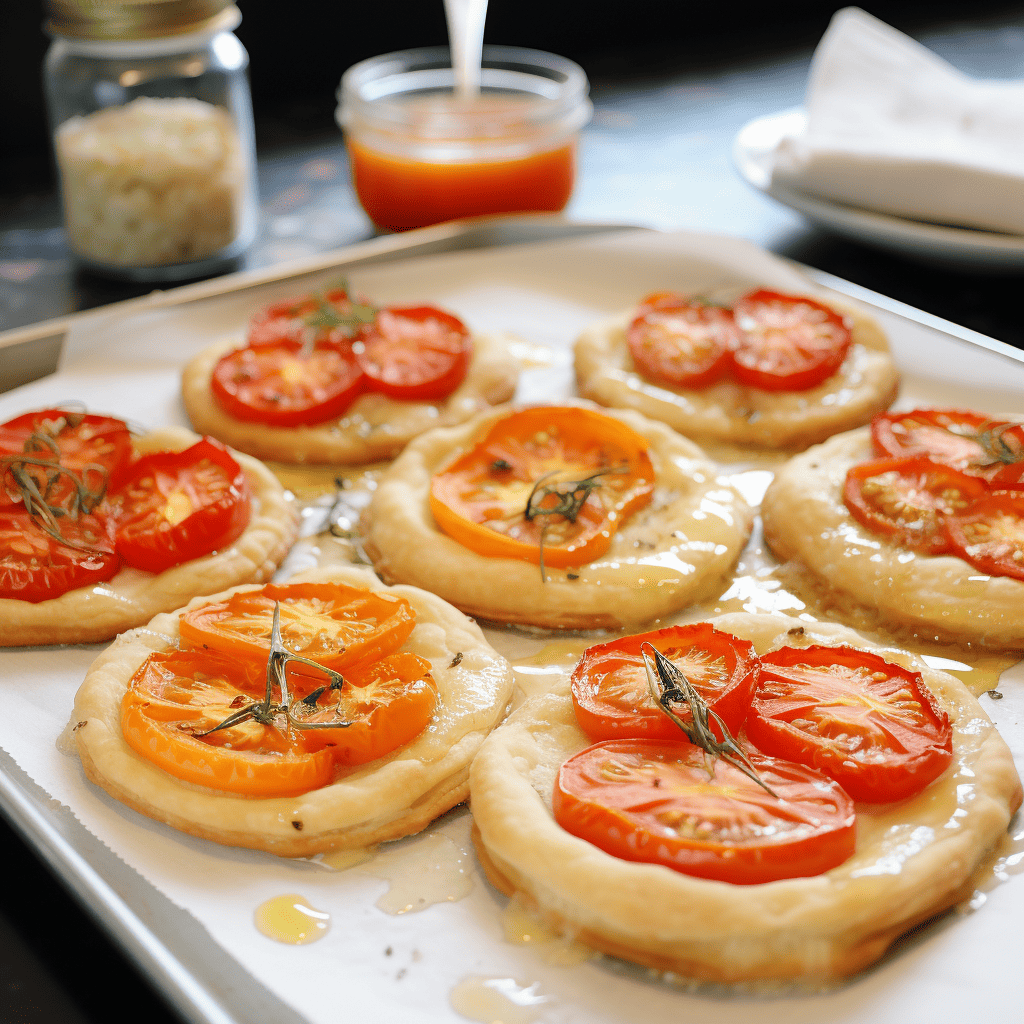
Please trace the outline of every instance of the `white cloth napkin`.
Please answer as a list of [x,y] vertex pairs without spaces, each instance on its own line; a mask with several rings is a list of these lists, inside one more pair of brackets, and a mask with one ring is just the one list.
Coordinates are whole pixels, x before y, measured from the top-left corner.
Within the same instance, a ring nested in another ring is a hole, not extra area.
[[836,14],[814,55],[805,100],[806,130],[781,141],[774,156],[773,183],[846,204],[919,220],[1024,234],[1024,82],[979,80],[968,77],[913,40],[857,8],[845,8]]

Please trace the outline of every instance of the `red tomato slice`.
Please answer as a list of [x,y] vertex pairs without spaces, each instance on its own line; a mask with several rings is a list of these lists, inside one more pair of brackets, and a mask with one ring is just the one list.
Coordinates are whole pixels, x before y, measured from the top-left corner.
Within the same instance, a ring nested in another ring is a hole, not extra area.
[[565,761],[558,773],[553,796],[554,819],[567,831],[620,858],[665,865],[683,873],[738,884],[754,884],[819,874],[843,863],[855,850],[855,815],[852,801],[839,785],[810,768],[750,751],[749,756],[755,769],[778,799],[721,758],[712,759],[701,749],[690,744],[624,738],[595,744]]
[[1019,490],[1024,488],[1024,424],[997,424],[992,430],[991,450],[998,460],[983,468],[982,474],[993,488]]
[[290,728],[283,714],[268,726],[249,719],[236,726],[199,736],[262,696],[260,673],[209,652],[186,650],[152,654],[135,673],[122,702],[121,725],[125,740],[137,754],[175,777],[194,784],[253,797],[293,796],[328,784],[334,776],[333,760],[329,751],[308,752],[300,731]]
[[963,472],[980,477],[997,487],[1015,489],[1024,485],[1024,425],[1005,421],[998,421],[979,413],[963,410],[918,409],[910,412],[880,414],[871,421],[872,443],[879,454],[897,457],[920,456],[949,465]]
[[279,601],[282,642],[288,650],[339,672],[359,662],[373,661],[399,650],[415,626],[415,614],[406,599],[383,592],[360,589],[335,583],[298,583],[281,586],[270,584],[258,590],[238,592],[224,600],[202,605],[184,613],[179,620],[180,636],[190,644],[214,650],[232,657],[253,660],[265,665],[269,655],[274,605]]
[[[676,665],[712,710],[720,716],[732,734],[738,731],[744,720],[756,679],[757,659],[752,645],[705,622],[691,625],[671,627],[639,635],[630,636],[588,648],[571,676],[572,697],[580,727],[593,740],[627,737],[644,737],[678,741],[686,738],[677,725],[658,708],[651,697],[640,645],[650,643]],[[689,722],[691,715],[685,704],[672,708],[681,719]]]
[[806,648],[784,648],[761,657],[761,672],[746,724],[748,739],[765,752],[814,767],[839,782],[854,799],[869,802],[889,802],[913,797],[945,771],[952,759],[951,725],[947,714],[939,708],[919,673],[889,663],[874,653],[843,647],[814,646]]
[[292,427],[323,422],[341,416],[363,390],[366,382],[361,370],[350,354],[332,346],[319,346],[304,354],[298,342],[282,341],[233,350],[222,357],[215,366],[211,380],[211,391],[216,401],[226,413],[239,420],[264,423],[273,426]]
[[330,290],[323,294],[308,294],[274,303],[254,315],[250,322],[247,344],[253,347],[268,345],[275,346],[283,342],[299,345],[304,343],[337,345],[346,348],[358,330],[358,324],[351,321],[353,305],[346,291],[340,288]]
[[80,516],[75,520],[62,516],[58,521],[62,537],[74,544],[85,545],[89,550],[61,544],[44,532],[28,512],[0,512],[0,597],[36,603],[55,598],[68,591],[106,581],[117,573],[120,563],[110,538],[111,528],[105,516],[96,513]]
[[430,672],[431,664],[413,653],[401,652],[384,658],[372,665],[352,668],[346,671],[347,686],[340,690],[328,691],[321,695],[314,706],[300,703],[293,708],[294,714],[307,724],[317,723],[329,728],[302,731],[304,747],[309,750],[327,748],[336,762],[346,765],[364,764],[384,756],[411,741],[423,731],[432,719],[437,701],[436,686]]
[[817,386],[837,371],[846,357],[851,341],[850,331],[841,315],[827,306],[808,298],[785,295],[765,290],[758,290],[743,297],[733,306],[733,315],[740,332],[739,344],[733,353],[733,373],[737,381],[748,386],[771,391],[783,390],[800,391]]
[[1005,576],[1024,581],[1024,492],[1017,490],[998,490],[980,498],[964,511],[948,517],[946,525],[952,549],[958,555],[974,567],[992,576]]
[[209,438],[204,438],[183,452],[157,452],[142,457],[136,464],[132,478],[111,501],[120,511],[116,540],[118,554],[128,565],[156,573],[227,546],[243,532],[250,519],[250,499],[247,481],[238,464],[223,445]]
[[646,298],[626,332],[627,344],[638,371],[645,378],[683,388],[704,388],[717,381],[729,371],[733,351],[740,339],[731,310],[662,292]]
[[910,412],[889,412],[875,416],[871,424],[872,442],[878,455],[899,458],[922,456],[963,470],[983,458],[983,451],[977,437],[990,418],[978,413],[963,410],[918,409]]
[[857,521],[868,529],[888,536],[901,545],[926,554],[939,555],[951,549],[946,526],[947,517],[961,512],[985,492],[986,486],[982,480],[922,457],[898,459],[881,459],[855,465],[848,471],[843,493],[846,506]]
[[[25,454],[25,443],[30,443],[33,455],[48,460],[59,460],[60,465],[77,475],[90,490],[115,489],[128,474],[133,451],[130,433],[124,422],[107,416],[91,415],[59,409],[46,409],[25,414],[0,425],[0,457]],[[40,490],[51,504],[59,502],[72,493],[73,485],[66,476],[58,476],[51,485],[46,481],[50,472],[46,467],[26,465],[22,467],[32,476]],[[0,488],[0,507],[23,506],[18,485],[5,467]],[[33,434],[37,439],[29,442]]]
[[460,385],[466,375],[472,350],[468,329],[458,318],[434,307],[411,307],[380,310],[373,325],[363,331],[353,349],[359,365],[367,377],[373,390],[397,399],[413,401],[431,401],[446,398]]
[[[513,413],[495,422],[480,442],[431,480],[430,508],[441,531],[480,555],[528,560],[554,568],[589,563],[609,549],[614,532],[632,514],[650,502],[654,486],[654,473],[644,438],[614,418],[579,407],[536,407]],[[567,515],[552,510],[565,506]],[[528,502],[535,511],[527,518]]]

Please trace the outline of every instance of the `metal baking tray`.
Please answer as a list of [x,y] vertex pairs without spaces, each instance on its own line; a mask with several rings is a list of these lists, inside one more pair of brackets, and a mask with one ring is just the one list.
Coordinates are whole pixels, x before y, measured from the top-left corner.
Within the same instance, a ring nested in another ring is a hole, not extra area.
[[[629,225],[581,225],[550,217],[524,217],[452,224],[374,240],[291,264],[183,287],[0,335],[4,363],[3,380],[10,386],[54,372],[70,351],[80,357],[93,339],[111,337],[128,321],[156,324],[192,305],[212,309],[220,299],[240,309],[307,286],[303,282],[339,272],[360,273],[401,261],[394,287],[402,292],[428,267],[427,280],[448,269],[455,294],[462,283],[482,290],[473,301],[482,303],[503,250],[523,270],[525,287],[555,324],[546,333],[579,319],[595,303],[625,304],[614,293],[630,294],[647,272],[665,274],[673,258],[673,236],[638,231],[623,236]],[[251,1021],[299,1022],[324,1020],[260,983],[246,956],[233,956],[189,910],[180,906],[77,817],[76,811],[53,797],[4,749],[0,749],[0,810],[183,1015],[198,1024],[240,1024]],[[1024,352],[809,268],[790,265],[792,271],[872,307],[883,321],[912,381],[912,392],[940,403],[1005,402],[1024,392]],[[873,971],[836,995],[767,1001],[676,992],[613,964],[602,979],[623,997],[634,990],[644,993],[652,1023],[667,1013],[707,1012],[709,999],[720,1021],[745,1019],[753,1009],[767,1021],[856,1020],[870,1007],[876,1020],[890,1019],[880,1008],[882,999],[897,1013],[885,968]],[[926,976],[913,961],[920,943],[967,942],[956,931],[992,937],[973,917],[902,948],[895,970],[902,984],[919,985]],[[1018,725],[1024,699],[1009,691],[993,712],[1022,762],[1024,728]],[[560,1008],[565,1020],[624,1021],[631,1018],[567,1000]],[[560,245],[594,261],[594,279],[582,288],[568,285],[580,269],[573,259],[551,260]],[[449,1006],[434,1002],[421,1012],[403,1012],[405,1020],[460,1021]],[[1024,882],[999,887],[991,902],[1012,896],[1010,907],[1024,908]],[[945,996],[928,1008],[930,1020],[953,1019],[956,1000]],[[3,396],[7,404],[33,405],[40,382]],[[1014,972],[996,986],[999,1007],[1014,999]],[[395,1019],[399,1006],[380,1005],[378,1014],[355,1019]],[[87,665],[97,648],[74,648],[76,662]],[[98,354],[91,371],[116,379]],[[623,243],[610,255],[600,247],[618,234]],[[754,263],[762,258],[751,245],[735,242]],[[484,912],[501,901],[492,892],[482,898]],[[999,958],[992,953],[985,977],[996,974]],[[105,800],[104,814],[119,815],[118,804]],[[707,247],[733,243],[707,235]],[[445,826],[455,836],[464,826],[457,820]],[[617,283],[625,266],[636,280]],[[46,656],[65,660],[67,652],[56,648]],[[765,266],[784,262],[762,253]],[[463,257],[444,264],[445,254],[461,253]],[[571,993],[580,982],[569,980],[562,987]],[[13,664],[17,656],[8,651],[0,655]],[[509,325],[529,333],[530,324]]]

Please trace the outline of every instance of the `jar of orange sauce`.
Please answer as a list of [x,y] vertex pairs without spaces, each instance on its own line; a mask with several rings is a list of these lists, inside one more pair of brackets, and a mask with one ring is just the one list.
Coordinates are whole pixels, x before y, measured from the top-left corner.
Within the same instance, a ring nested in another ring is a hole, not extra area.
[[578,132],[592,113],[587,77],[577,64],[556,55],[517,47],[484,46],[480,90],[473,98],[457,96],[447,47],[413,49],[370,58],[349,68],[342,78],[337,118],[345,133],[354,186],[362,207],[380,230],[399,231],[466,217],[514,212],[561,211],[569,200],[574,183]]

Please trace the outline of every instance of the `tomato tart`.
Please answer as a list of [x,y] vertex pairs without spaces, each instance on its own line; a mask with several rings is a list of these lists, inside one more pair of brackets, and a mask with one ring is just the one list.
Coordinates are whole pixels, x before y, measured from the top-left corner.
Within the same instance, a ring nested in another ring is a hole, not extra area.
[[393,458],[414,437],[431,427],[460,423],[485,408],[511,399],[520,373],[503,337],[474,336],[455,315],[432,306],[378,308],[351,297],[343,288],[283,301],[260,311],[252,320],[246,339],[229,338],[201,352],[185,366],[182,387],[184,404],[194,427],[256,457],[297,464],[361,464]]
[[26,413],[0,426],[0,646],[102,642],[196,596],[241,583],[268,579],[283,559],[297,534],[297,516],[277,479],[258,461],[232,452],[218,442],[176,427],[133,436],[122,420],[58,408]]
[[715,442],[770,449],[798,450],[864,423],[895,400],[900,380],[882,328],[861,310],[829,299],[787,295],[759,288],[728,302],[670,292],[653,293],[629,312],[588,328],[575,343],[575,367],[580,394],[609,407],[634,409],[704,443]]
[[367,846],[416,832],[467,796],[469,765],[484,738],[505,714],[514,682],[510,666],[487,644],[477,625],[436,596],[411,587],[386,588],[366,569],[341,567],[305,573],[280,586],[236,588],[155,617],[146,628],[122,635],[95,661],[76,697],[73,732],[86,776],[129,807],[194,836],[291,857]]
[[1024,427],[1017,418],[1004,419],[966,410],[919,409],[878,415],[870,426],[837,436],[791,459],[777,473],[761,504],[765,536],[776,557],[801,564],[826,591],[837,608],[889,628],[894,626],[929,639],[1001,649],[1024,648],[1024,622],[1019,611],[1024,605]]
[[[974,873],[1000,840],[1021,800],[1021,785],[1009,750],[978,703],[960,681],[892,648],[875,648],[852,630],[836,624],[800,624],[775,616],[736,613],[714,620],[716,637],[638,638],[646,650],[668,648],[663,656],[708,695],[706,709],[739,686],[750,705],[729,756],[705,752],[679,727],[674,739],[618,726],[615,739],[590,732],[595,719],[577,716],[573,701],[595,703],[578,676],[597,673],[607,708],[621,708],[638,651],[612,644],[547,694],[531,698],[485,742],[472,767],[471,792],[476,848],[489,879],[506,894],[517,893],[557,930],[612,955],[675,974],[710,982],[798,981],[815,985],[847,977],[878,959],[899,935],[970,895]],[[692,729],[697,710],[679,712]],[[758,661],[752,681],[743,666]],[[693,652],[711,642],[704,660]]]
[[723,585],[750,533],[753,513],[739,494],[716,476],[716,468],[694,444],[663,425],[629,411],[599,410],[587,402],[570,405],[496,409],[457,427],[432,431],[413,441],[380,480],[363,518],[364,547],[380,576],[390,581],[408,582],[439,594],[467,613],[491,620],[554,628],[609,628],[649,621],[711,596]]

